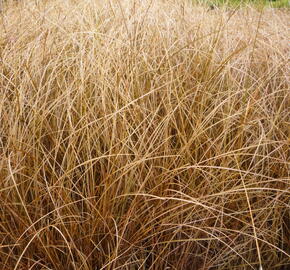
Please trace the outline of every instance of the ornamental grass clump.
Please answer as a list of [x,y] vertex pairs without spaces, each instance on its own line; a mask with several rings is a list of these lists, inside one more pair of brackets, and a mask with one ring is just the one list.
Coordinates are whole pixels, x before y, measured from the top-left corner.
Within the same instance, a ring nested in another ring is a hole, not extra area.
[[33,269],[75,270],[108,269],[141,270],[186,269],[201,270],[220,269],[286,269],[289,264],[289,192],[289,119],[289,12],[270,9],[258,10],[254,8],[208,10],[208,8],[178,1],[96,1],[91,0],[77,1],[68,0],[36,1],[25,0],[17,2],[11,1],[2,5],[0,38],[0,270]]

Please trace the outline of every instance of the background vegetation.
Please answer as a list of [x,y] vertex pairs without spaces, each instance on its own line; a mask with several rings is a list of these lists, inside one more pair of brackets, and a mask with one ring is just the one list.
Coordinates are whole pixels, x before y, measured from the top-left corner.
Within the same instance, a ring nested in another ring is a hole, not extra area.
[[259,11],[251,7],[235,10],[222,9],[217,12],[188,2],[174,1],[74,1],[70,0],[28,1],[12,2],[2,7],[0,37],[0,269],[54,269],[58,270],[123,269],[163,270],[176,269],[286,269],[289,262],[289,164],[289,50],[289,11],[269,9]]
[[193,3],[201,4],[212,5],[217,7],[228,6],[234,7],[243,6],[249,5],[259,7],[265,7],[284,8],[289,8],[290,6],[290,1],[288,0],[192,0],[195,2]]

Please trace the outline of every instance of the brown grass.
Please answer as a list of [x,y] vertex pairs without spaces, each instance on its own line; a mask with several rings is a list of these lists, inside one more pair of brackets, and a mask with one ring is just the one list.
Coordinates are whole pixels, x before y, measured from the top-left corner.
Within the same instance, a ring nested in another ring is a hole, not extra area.
[[210,10],[178,1],[68,1],[27,1],[7,4],[1,14],[0,45],[0,270],[20,269],[93,270],[108,269],[148,270],[191,269],[283,269],[289,261],[289,179],[289,105],[289,12],[269,9]]

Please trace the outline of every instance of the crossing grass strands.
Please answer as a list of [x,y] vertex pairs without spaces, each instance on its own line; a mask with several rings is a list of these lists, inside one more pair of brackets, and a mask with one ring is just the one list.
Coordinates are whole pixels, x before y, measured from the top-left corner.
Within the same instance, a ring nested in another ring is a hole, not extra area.
[[140,270],[286,269],[289,264],[289,179],[289,106],[289,11],[266,8],[262,10],[249,6],[238,9],[222,9],[213,12],[207,7],[179,1],[74,1],[70,0],[34,1],[8,1],[2,6],[0,34],[0,269],[105,270],[109,269]]

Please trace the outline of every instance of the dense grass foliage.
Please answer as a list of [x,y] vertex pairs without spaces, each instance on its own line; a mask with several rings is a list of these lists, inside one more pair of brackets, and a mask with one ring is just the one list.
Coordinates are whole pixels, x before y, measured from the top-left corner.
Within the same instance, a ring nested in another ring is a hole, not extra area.
[[265,8],[262,12],[249,7],[238,10],[211,10],[179,1],[69,1],[29,1],[11,2],[3,8],[1,15],[0,44],[0,269],[53,269],[57,270],[136,269],[150,270],[181,269],[203,270],[216,269],[283,269],[289,262],[289,180],[289,104],[289,12]]

